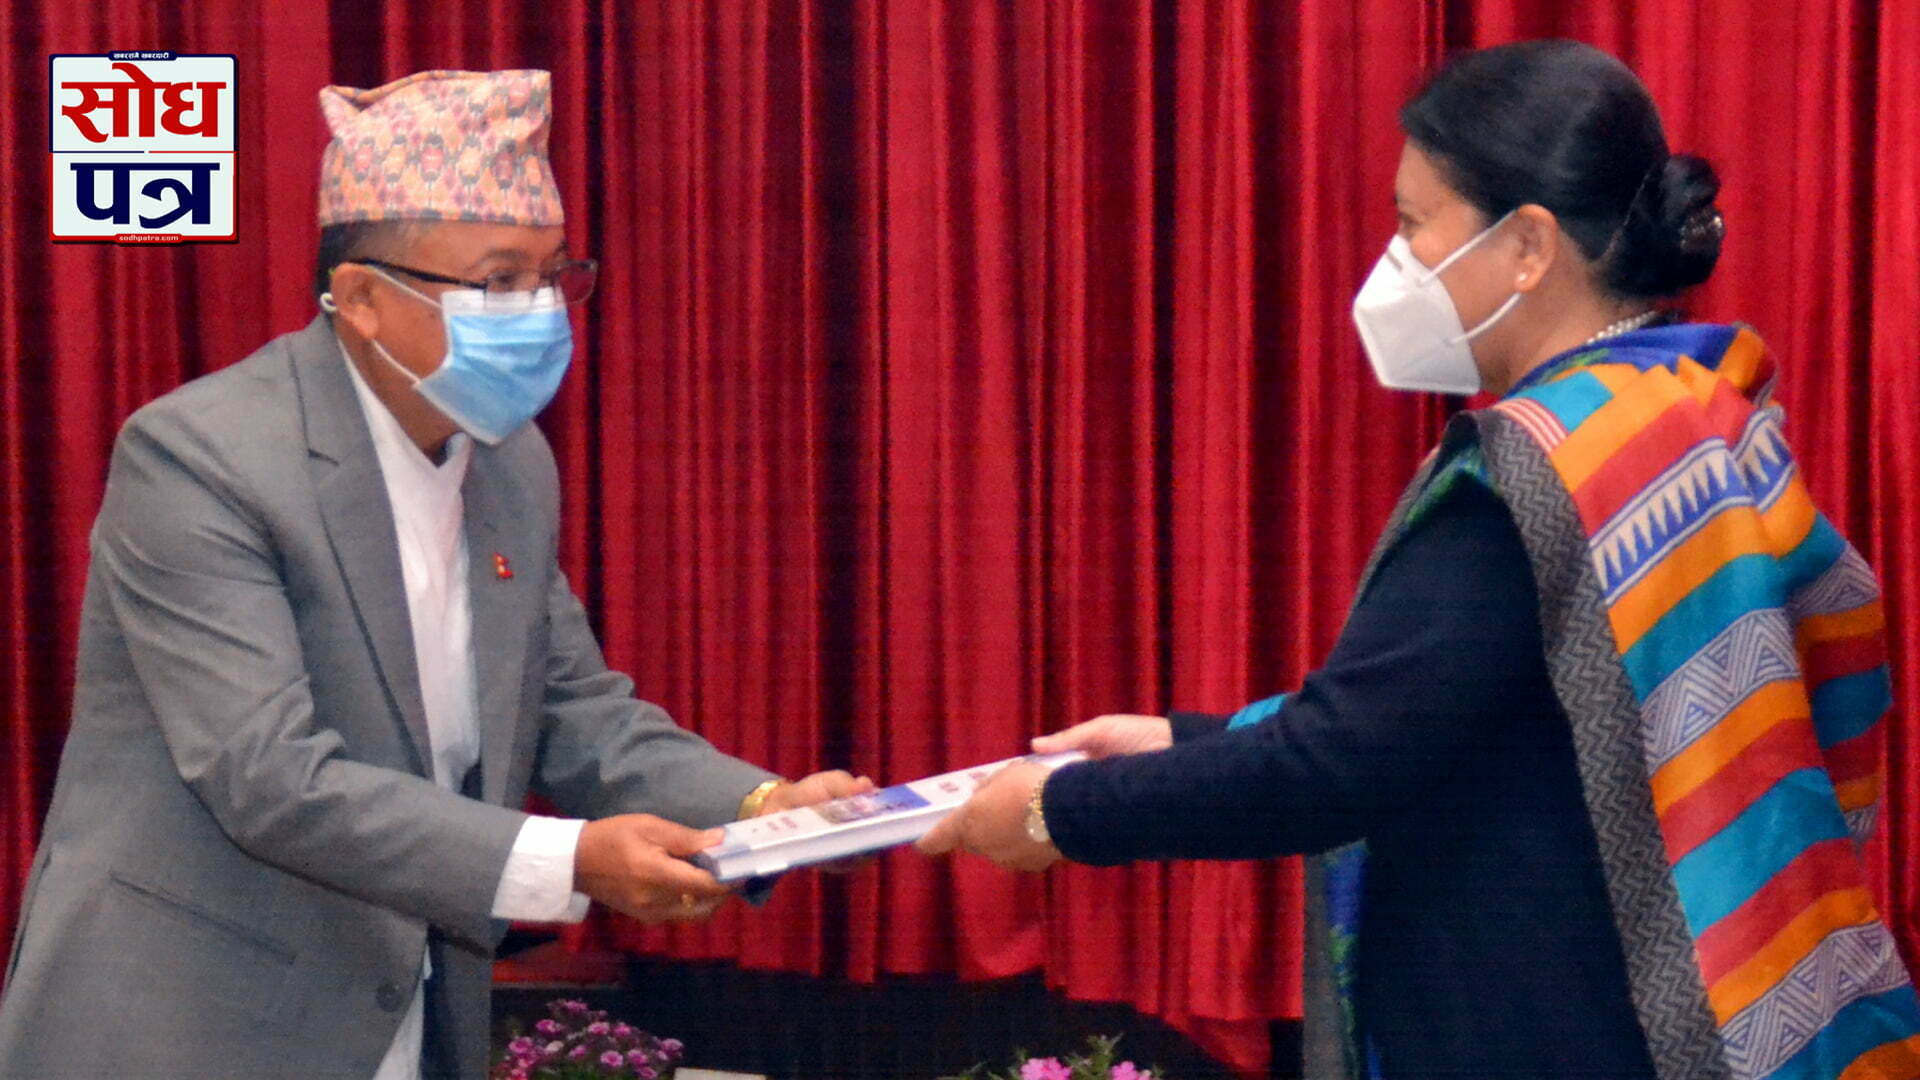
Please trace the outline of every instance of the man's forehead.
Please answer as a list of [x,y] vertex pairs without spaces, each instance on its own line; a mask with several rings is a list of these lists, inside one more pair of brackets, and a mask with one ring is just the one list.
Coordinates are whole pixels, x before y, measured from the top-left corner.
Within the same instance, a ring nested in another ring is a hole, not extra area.
[[486,263],[515,264],[538,264],[551,260],[564,250],[565,234],[561,226],[533,226],[471,222],[423,222],[414,227],[409,248],[423,258],[430,258],[439,265],[464,268]]

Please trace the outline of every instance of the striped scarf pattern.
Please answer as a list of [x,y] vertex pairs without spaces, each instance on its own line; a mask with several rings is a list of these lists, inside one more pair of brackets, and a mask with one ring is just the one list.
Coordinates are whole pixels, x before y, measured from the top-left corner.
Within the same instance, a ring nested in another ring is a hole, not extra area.
[[[1667,869],[1727,1076],[1792,1080],[1920,1077],[1920,1008],[1891,934],[1871,900],[1858,850],[1871,830],[1879,792],[1883,718],[1892,706],[1878,587],[1870,567],[1814,506],[1782,434],[1782,411],[1770,401],[1776,373],[1757,335],[1745,327],[1684,324],[1631,333],[1553,367],[1493,408],[1478,434],[1496,490],[1504,489],[1502,459],[1542,455],[1570,504],[1610,636],[1639,714],[1638,748]],[[1582,704],[1561,695],[1578,728]],[[1645,1023],[1645,1003],[1663,996],[1636,987]],[[1527,501],[1507,497],[1519,521]]]
[[[1682,324],[1635,331],[1549,361],[1495,406],[1456,416],[1442,445],[1408,488],[1375,553],[1373,566],[1459,483],[1487,484],[1512,511],[1539,585],[1548,668],[1569,720],[1637,1012],[1661,1080],[1920,1080],[1920,1000],[1869,892],[1859,852],[1874,824],[1885,717],[1892,705],[1879,588],[1870,567],[1811,502],[1771,399],[1776,372],[1758,337],[1745,326]],[[1309,861],[1308,1076],[1354,1078],[1380,1075],[1353,1013],[1353,960],[1363,925],[1364,841]],[[1248,707],[1280,712],[1284,698]]]

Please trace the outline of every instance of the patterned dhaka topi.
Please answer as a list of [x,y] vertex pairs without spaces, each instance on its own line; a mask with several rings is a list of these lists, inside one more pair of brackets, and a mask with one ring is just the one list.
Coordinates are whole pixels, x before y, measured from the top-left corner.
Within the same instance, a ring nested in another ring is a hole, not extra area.
[[319,225],[389,220],[486,222],[540,226],[561,225],[564,213],[547,154],[550,129],[550,75],[545,70],[474,71],[423,71],[370,90],[330,85],[319,93],[321,107],[333,138],[322,155],[318,212]]

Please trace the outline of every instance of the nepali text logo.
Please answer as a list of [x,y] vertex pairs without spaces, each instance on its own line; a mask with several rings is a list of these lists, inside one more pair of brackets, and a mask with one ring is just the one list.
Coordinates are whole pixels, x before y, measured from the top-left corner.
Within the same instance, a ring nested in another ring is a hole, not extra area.
[[236,60],[232,55],[183,55],[160,51],[51,56],[52,239],[127,243],[167,243],[234,240]]

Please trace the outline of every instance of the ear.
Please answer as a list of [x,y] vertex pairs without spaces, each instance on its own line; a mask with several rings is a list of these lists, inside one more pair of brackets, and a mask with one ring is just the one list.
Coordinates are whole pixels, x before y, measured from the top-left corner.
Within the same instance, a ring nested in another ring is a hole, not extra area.
[[367,267],[352,263],[343,263],[332,270],[330,291],[337,310],[337,317],[346,321],[361,338],[368,340],[376,340],[380,326],[379,310],[374,301],[376,275]]
[[1544,280],[1548,271],[1560,256],[1565,239],[1554,213],[1538,204],[1526,204],[1515,210],[1509,229],[1520,249],[1514,290],[1523,293],[1530,292]]

